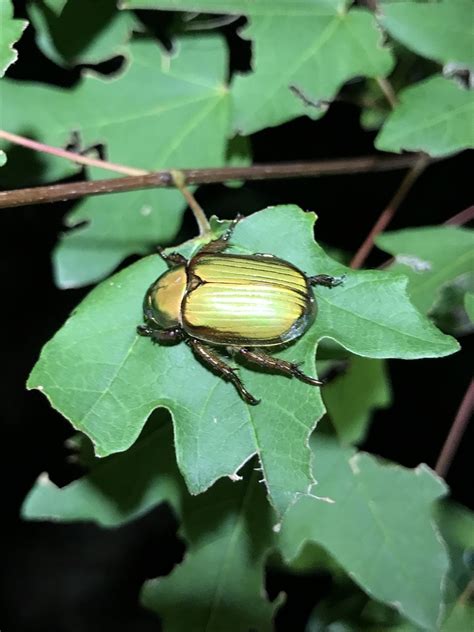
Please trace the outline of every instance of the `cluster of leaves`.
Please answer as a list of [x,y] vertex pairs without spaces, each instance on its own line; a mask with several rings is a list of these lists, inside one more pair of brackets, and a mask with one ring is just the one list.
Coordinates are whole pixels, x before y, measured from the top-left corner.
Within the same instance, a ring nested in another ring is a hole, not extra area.
[[[138,517],[158,502],[168,501],[181,518],[188,549],[186,560],[165,579],[144,585],[143,601],[162,616],[167,630],[269,629],[280,600],[270,603],[262,594],[263,570],[272,551],[287,568],[326,568],[335,577],[335,594],[315,609],[311,623],[314,629],[435,630],[468,630],[473,608],[460,597],[470,579],[462,555],[473,546],[471,515],[439,499],[447,492],[444,485],[425,465],[411,471],[379,460],[354,448],[364,437],[373,409],[391,404],[385,359],[443,357],[460,348],[455,339],[436,328],[429,316],[435,314],[447,286],[458,285],[472,319],[473,231],[451,227],[418,228],[381,235],[377,246],[394,256],[394,263],[385,271],[353,271],[328,256],[313,238],[314,216],[292,205],[259,211],[236,226],[231,249],[240,253],[269,252],[310,273],[347,274],[343,288],[317,290],[318,318],[306,335],[278,355],[301,364],[310,375],[333,366],[342,353],[350,368],[323,392],[283,377],[241,369],[242,378],[262,404],[249,408],[230,386],[192,359],[187,346],[159,347],[136,335],[144,291],[166,266],[156,255],[147,256],[98,285],[45,347],[27,385],[43,391],[53,405],[92,441],[96,455],[89,475],[62,489],[43,479],[34,487],[24,507],[25,516],[93,520],[112,526]],[[376,15],[345,0],[139,0],[93,2],[89,0],[46,0],[28,5],[39,49],[58,65],[85,67],[80,80],[72,89],[1,79],[2,126],[55,146],[65,146],[78,131],[83,146],[103,144],[111,161],[148,169],[215,166],[251,160],[245,139],[254,132],[301,116],[322,117],[333,99],[351,82],[365,108],[363,119],[381,126],[374,145],[384,151],[420,150],[439,157],[473,146],[474,97],[458,77],[473,64],[470,34],[472,5],[468,0],[446,0],[436,3],[380,2]],[[153,245],[171,242],[179,229],[184,204],[177,190],[132,192],[81,201],[66,220],[70,228],[54,252],[55,276],[60,287],[75,287],[104,279],[129,254],[147,254]],[[226,41],[211,29],[214,14],[246,15],[247,23],[239,35],[252,41],[252,70],[230,77]],[[179,10],[173,26],[173,48],[169,52],[147,31],[134,9]],[[0,0],[0,71],[16,59],[13,46],[26,24],[14,19],[10,0]],[[53,156],[42,156],[39,180],[47,182],[70,175],[77,168]],[[380,105],[380,85],[402,65],[404,70],[393,112]],[[120,55],[124,61],[116,75],[105,77],[87,67]],[[170,411],[174,427],[149,420],[147,436],[140,435],[147,419],[160,407]],[[314,428],[326,411],[337,432],[329,437]],[[9,182],[23,154],[19,151],[2,169],[2,180]],[[204,243],[199,237],[175,249],[188,257]],[[226,224],[215,220],[207,239],[220,235]],[[354,596],[346,610],[339,606],[347,591]],[[88,169],[89,178],[100,178],[98,169]]]
[[[397,50],[405,69],[397,106],[378,121],[383,124],[375,143],[383,151],[422,150],[434,156],[447,155],[474,144],[474,132],[470,123],[474,110],[473,95],[448,73],[473,63],[471,40],[471,0],[444,1],[427,6],[412,2],[382,3],[377,17],[364,8],[349,8],[349,0],[262,0],[251,2],[244,0],[127,0],[117,9],[116,0],[102,0],[99,11],[94,0],[50,1],[30,4],[30,14],[39,47],[52,60],[65,66],[86,65],[80,83],[68,90],[26,82],[1,81],[2,124],[6,129],[31,136],[52,145],[65,146],[71,139],[71,132],[79,132],[83,147],[105,144],[109,160],[147,169],[221,166],[230,159],[249,160],[248,149],[233,155],[232,140],[303,115],[319,119],[345,83],[358,77],[362,102],[372,103],[364,114],[381,115],[377,82],[390,74],[397,65]],[[115,195],[81,202],[67,218],[67,227],[82,226],[66,232],[54,254],[55,274],[60,287],[76,287],[103,279],[129,254],[145,254],[156,242],[169,243],[177,232],[184,207],[183,199],[174,190],[123,193],[118,204]],[[161,49],[156,39],[148,37],[132,10],[136,8],[245,14],[249,22],[240,35],[252,42],[252,72],[228,77],[228,56],[223,38],[209,30],[185,32],[194,23],[185,12],[175,28],[172,52]],[[68,175],[78,168],[53,156],[42,156],[38,175],[44,182]],[[122,55],[123,66],[113,78],[91,72],[86,66]],[[427,69],[428,76],[419,77],[418,54],[439,64]],[[2,37],[16,38],[25,24],[12,21],[10,29],[2,29]],[[9,181],[15,168],[3,168],[3,179]],[[97,170],[89,169],[89,178],[99,177]]]

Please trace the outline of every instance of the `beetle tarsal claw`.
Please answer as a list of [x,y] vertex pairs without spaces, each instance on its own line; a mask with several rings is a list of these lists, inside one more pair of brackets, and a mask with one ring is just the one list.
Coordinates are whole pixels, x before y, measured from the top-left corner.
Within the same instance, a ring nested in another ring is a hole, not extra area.
[[244,391],[240,392],[240,393],[243,398],[248,404],[253,406],[257,405],[261,403],[261,399],[254,398],[245,388]]
[[343,274],[337,277],[333,277],[333,283],[332,287],[336,287],[344,284],[345,280],[347,276],[346,274]]
[[293,373],[294,377],[295,377],[304,382],[311,385],[316,386],[323,386],[324,382],[318,379],[311,376],[309,376],[304,373],[297,367],[296,366]]
[[311,285],[318,285],[329,288],[333,288],[343,284],[346,277],[345,274],[337,277],[325,274],[321,274],[319,275],[309,276],[308,280]]
[[137,326],[136,330],[138,335],[146,337],[150,337],[152,334],[152,330],[149,326],[141,324]]

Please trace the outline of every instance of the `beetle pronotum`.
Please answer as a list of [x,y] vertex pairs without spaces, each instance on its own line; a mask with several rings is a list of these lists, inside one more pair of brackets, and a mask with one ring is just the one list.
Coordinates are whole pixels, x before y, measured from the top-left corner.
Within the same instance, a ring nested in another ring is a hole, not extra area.
[[311,286],[318,285],[332,288],[342,283],[343,278],[324,275],[307,276],[289,262],[268,254],[237,255],[224,253],[239,216],[221,237],[205,245],[189,260],[177,253],[166,254],[160,249],[160,254],[170,267],[149,287],[144,300],[144,324],[138,326],[138,333],[162,344],[185,341],[201,362],[233,384],[246,402],[253,405],[260,403],[247,390],[234,369],[222,360],[212,347],[223,347],[232,355],[254,365],[273,370],[315,386],[323,385],[321,381],[302,372],[296,364],[271,356],[262,349],[285,344],[303,335],[315,320],[317,307]]

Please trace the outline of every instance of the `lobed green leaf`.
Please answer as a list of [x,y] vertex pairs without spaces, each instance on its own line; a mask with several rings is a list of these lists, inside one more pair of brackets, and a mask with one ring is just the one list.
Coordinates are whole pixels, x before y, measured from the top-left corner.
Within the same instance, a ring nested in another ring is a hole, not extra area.
[[[201,630],[239,632],[250,629],[269,632],[273,629],[272,620],[274,612],[281,602],[281,598],[269,603],[265,596],[263,585],[265,559],[274,540],[272,529],[272,513],[264,498],[263,487],[258,485],[257,477],[254,472],[241,483],[222,482],[202,497],[191,499],[184,511],[185,533],[190,544],[184,563],[168,576],[146,584],[143,593],[143,603],[158,613],[162,619],[165,627],[173,632],[186,632],[191,629]],[[186,601],[186,609],[180,606]]]
[[13,46],[20,38],[28,23],[26,20],[13,19],[13,5],[11,0],[0,0],[0,22],[1,26],[0,31],[0,77],[3,77],[8,67],[17,60],[18,54]]
[[53,12],[57,15],[61,13],[68,2],[70,0],[43,0],[43,4],[46,6]]
[[345,82],[357,76],[386,76],[393,66],[393,59],[389,50],[382,47],[375,19],[369,11],[355,9],[347,12],[347,0],[261,0],[257,2],[220,0],[192,0],[181,2],[166,0],[133,0],[124,3],[123,7],[133,7],[244,14],[249,16],[249,26],[242,31],[244,37],[253,41],[253,72],[235,77],[232,87],[233,109],[233,128],[240,134],[250,134],[266,127],[277,125],[298,116],[306,115],[316,119],[324,114],[330,102]]
[[314,12],[319,9],[337,9],[342,10],[348,5],[348,0],[121,0],[121,8],[131,8],[154,9],[214,13],[261,15],[272,15],[279,12],[291,14]]
[[61,66],[72,66],[80,64],[97,64],[123,52],[123,45],[129,40],[134,26],[139,26],[131,13],[117,10],[116,0],[102,0],[98,3],[94,0],[62,0],[58,3],[48,5],[44,3],[29,3],[29,15],[36,32],[36,40],[39,48],[51,60]]
[[[330,102],[345,82],[356,76],[385,76],[391,71],[393,60],[389,50],[382,48],[378,31],[373,16],[366,11],[353,9],[348,14],[328,5],[326,12],[316,4],[313,14],[305,15],[290,11],[262,17],[252,17],[249,26],[244,32],[244,36],[254,41],[254,73],[235,77],[232,89],[234,108],[234,127],[241,133],[249,134],[269,126],[277,125],[301,115],[306,115],[316,119],[324,114]],[[275,41],[284,42],[282,46],[275,46]]]
[[402,150],[423,151],[433,156],[442,156],[451,154],[467,148],[474,147],[474,127],[472,123],[474,112],[474,92],[463,88],[453,81],[439,76],[435,76],[405,89],[398,95],[399,103],[387,119],[375,142],[377,148],[384,151],[401,152]]
[[474,626],[474,606],[468,601],[458,601],[448,617],[443,623],[441,628],[441,632],[456,632],[472,630]]
[[[318,497],[305,496],[297,500],[284,516],[280,536],[280,546],[285,558],[289,560],[296,556],[305,542],[311,540],[323,546],[358,584],[371,596],[393,606],[409,619],[423,628],[436,629],[441,607],[443,580],[448,568],[448,557],[432,523],[431,512],[434,501],[445,493],[445,486],[425,465],[411,471],[399,466],[379,464],[373,456],[339,446],[335,441],[319,435],[314,437],[315,466],[319,481],[316,491]],[[331,499],[325,502],[321,497]]]
[[470,275],[474,277],[474,231],[465,228],[450,226],[411,228],[382,234],[375,240],[378,246],[395,257],[395,263],[391,265],[392,270],[405,272],[409,279],[409,294],[412,301],[422,313],[429,313],[439,298],[441,289],[462,275]]
[[423,4],[411,2],[384,3],[381,7],[381,24],[391,35],[413,51],[421,55],[445,64],[450,63],[456,63],[474,66],[474,4],[468,0],[443,0],[439,2]]
[[224,629],[237,632],[246,629],[271,630],[271,620],[279,600],[271,604],[264,598],[263,583],[265,558],[275,538],[271,528],[274,518],[264,496],[263,486],[258,484],[254,472],[240,482],[222,481],[206,494],[196,498],[189,497],[177,470],[171,445],[171,429],[168,424],[143,438],[128,451],[96,466],[89,475],[61,489],[43,477],[36,484],[23,506],[23,514],[30,518],[52,518],[62,520],[90,520],[109,526],[120,524],[140,516],[159,502],[168,501],[182,519],[182,532],[187,544],[185,560],[166,577],[145,583],[143,602],[161,616],[166,629],[183,632],[204,629],[217,632]]
[[[177,461],[191,493],[201,493],[222,476],[233,475],[254,454],[258,455],[271,500],[279,512],[283,512],[298,494],[306,493],[313,483],[307,439],[324,412],[320,391],[296,380],[241,368],[240,375],[252,394],[264,400],[257,406],[249,406],[240,399],[234,388],[197,362],[186,345],[166,346],[155,345],[136,334],[136,326],[142,321],[141,304],[147,288],[167,268],[159,256],[150,256],[129,267],[94,289],[44,349],[28,381],[28,387],[42,390],[55,408],[92,439],[99,456],[127,449],[136,439],[151,412],[158,407],[166,407],[173,415]],[[437,357],[452,353],[459,348],[455,340],[441,333],[409,303],[406,293],[406,278],[389,272],[351,271],[328,257],[312,238],[314,216],[291,205],[265,209],[240,222],[234,232],[233,249],[239,252],[267,252],[287,260],[309,273],[348,274],[344,286],[334,289],[318,288],[319,315],[311,329],[295,343],[277,355],[288,360],[302,362],[304,371],[315,376],[315,351],[319,340],[328,336],[357,355],[376,358],[400,358]]]
[[381,360],[352,356],[347,370],[324,387],[323,392],[323,399],[329,415],[339,438],[344,443],[356,444],[364,439],[372,413],[377,409],[388,407],[392,401],[391,392],[386,362]]
[[450,567],[444,585],[444,592],[443,599],[446,616],[441,627],[442,630],[455,630],[454,624],[459,625],[459,630],[463,629],[459,622],[473,614],[472,608],[464,609],[463,604],[470,591],[469,587],[474,581],[474,516],[473,512],[451,500],[445,500],[437,506],[436,515],[436,521],[441,534],[446,544],[450,559]]
[[[68,91],[36,84],[9,82],[0,86],[0,96],[6,103],[3,114],[4,124],[9,130],[22,132],[29,128],[28,136],[38,137],[51,145],[65,146],[72,130],[79,130],[84,145],[105,144],[110,161],[151,170],[174,167],[210,167],[225,164],[229,129],[230,101],[225,82],[227,59],[223,40],[216,35],[182,40],[173,55],[163,52],[154,42],[142,41],[132,44],[129,49],[130,60],[127,69],[116,77],[104,80],[96,75],[87,74],[77,88]],[[55,276],[60,287],[75,287],[96,281],[107,275],[128,255],[146,253],[159,243],[171,242],[179,227],[185,203],[181,193],[172,189],[139,191],[90,198],[80,203],[66,218],[68,226],[82,225],[66,234],[54,253]],[[54,157],[44,158],[47,175],[51,178],[65,175],[64,161]],[[103,170],[92,169],[93,177],[104,177]],[[68,172],[77,168],[66,165]]]
[[465,308],[471,322],[472,323],[474,324],[474,294],[472,293],[466,293],[465,298]]

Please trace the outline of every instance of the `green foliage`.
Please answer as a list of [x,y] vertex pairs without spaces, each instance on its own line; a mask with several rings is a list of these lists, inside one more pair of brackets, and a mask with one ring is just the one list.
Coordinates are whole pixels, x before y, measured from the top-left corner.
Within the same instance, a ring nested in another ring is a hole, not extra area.
[[403,271],[409,279],[409,295],[414,304],[424,313],[429,313],[438,299],[441,289],[463,275],[474,277],[474,231],[463,228],[447,226],[408,229],[385,233],[379,236],[376,241],[378,246],[395,257],[395,264],[390,268],[395,271]]
[[334,8],[342,10],[347,6],[349,0],[222,0],[123,0],[121,6],[125,8],[161,9],[183,11],[200,11],[210,13],[244,14],[257,15],[271,15],[279,10],[287,12],[307,14],[308,11],[313,11],[315,7],[323,9]]
[[44,478],[39,480],[25,503],[22,513],[31,518],[54,518],[58,520],[92,520],[108,526],[114,526],[138,517],[159,502],[169,502],[183,523],[182,534],[188,546],[185,561],[166,578],[146,583],[143,597],[145,604],[163,617],[166,629],[178,631],[197,630],[219,631],[225,628],[230,631],[247,629],[270,630],[270,622],[278,601],[270,605],[263,597],[263,573],[265,558],[275,538],[272,529],[274,518],[255,473],[247,472],[244,481],[221,481],[209,492],[198,497],[191,497],[187,494],[174,460],[171,427],[167,424],[144,437],[127,452],[98,464],[89,475],[61,489]]
[[379,602],[367,599],[353,584],[332,592],[330,597],[320,602],[313,610],[305,632],[365,632],[420,632],[420,627],[410,623],[391,608]]
[[[327,0],[271,3],[266,1],[253,3],[241,2],[190,1],[177,3],[158,0],[144,3],[139,0],[125,5],[158,8],[176,8],[193,10],[249,13],[251,25],[243,31],[243,37],[253,40],[254,71],[247,76],[238,76],[234,81],[232,91],[234,106],[234,128],[240,133],[249,134],[269,126],[276,125],[304,114],[314,118],[321,117],[344,82],[355,76],[384,76],[390,72],[393,62],[390,52],[380,46],[380,36],[373,16],[365,10],[345,11],[346,1]],[[284,42],[284,46],[275,46],[275,41]]]
[[[363,75],[372,77],[388,75],[394,63],[389,51],[381,47],[379,34],[373,17],[366,11],[354,9],[347,14],[329,6],[322,8],[316,4],[313,10],[302,14],[298,9],[285,11],[262,17],[252,17],[250,26],[244,32],[244,36],[254,40],[254,72],[249,76],[238,76],[233,83],[234,112],[234,125],[239,132],[248,134],[272,125],[276,125],[304,114],[316,119],[325,113],[328,105],[344,83],[353,77]],[[287,42],[285,47],[275,47],[274,40]]]
[[387,408],[391,403],[391,395],[387,372],[386,363],[382,360],[371,359],[352,355],[348,368],[343,374],[327,384],[323,390],[323,399],[329,415],[340,440],[346,443],[357,443],[364,439],[372,412],[379,408]]
[[[0,83],[0,102],[2,106],[2,127],[11,132],[17,133],[59,147],[65,147],[71,139],[71,132],[80,118],[80,111],[76,112],[77,116],[70,120],[70,107],[74,90],[65,91],[43,84],[37,84],[24,81],[20,82],[5,78]],[[69,176],[78,171],[78,165],[48,154],[35,155],[34,167],[28,171],[29,179],[26,183],[23,165],[31,165],[31,150],[15,147],[15,157],[2,172],[1,180],[2,188],[7,188],[8,184],[19,185],[36,184],[43,181],[48,182]]]
[[[87,146],[106,141],[110,160],[136,167],[158,169],[176,165],[183,167],[216,166],[224,164],[229,130],[229,95],[224,82],[226,58],[223,42],[217,35],[182,41],[177,55],[171,56],[161,51],[155,43],[143,41],[130,45],[128,69],[117,78],[105,80],[97,76],[85,76],[77,88],[68,91],[32,84],[6,82],[0,88],[0,97],[5,99],[4,126],[19,129],[30,124],[35,130],[34,135],[53,145],[62,146],[68,141],[69,130],[79,130],[83,144]],[[170,241],[178,230],[185,205],[181,194],[175,190],[148,190],[88,199],[80,203],[67,218],[68,227],[86,221],[87,225],[67,233],[54,253],[55,276],[60,287],[74,287],[96,281],[112,271],[122,259],[131,254],[147,252],[157,244]],[[62,171],[64,161],[50,156],[44,159],[51,177],[58,165]],[[104,177],[104,172],[93,168],[93,177]],[[146,84],[147,91],[139,90]]]
[[[280,545],[286,559],[294,558],[306,540],[312,540],[322,545],[364,590],[377,599],[392,605],[412,621],[425,628],[435,629],[440,612],[442,580],[448,568],[448,558],[432,524],[431,515],[433,502],[445,493],[445,486],[425,466],[412,471],[391,465],[382,465],[369,455],[341,447],[334,441],[319,436],[314,442],[315,466],[318,477],[318,486],[314,489],[320,498],[305,496],[296,501],[284,515],[280,537]],[[329,499],[325,503],[321,497]]]
[[[183,511],[183,521],[186,525],[185,534],[189,547],[185,562],[167,578],[148,583],[145,587],[143,598],[144,604],[161,616],[166,629],[175,632],[185,632],[191,629],[219,632],[224,629],[233,632],[251,629],[270,632],[273,628],[271,621],[274,612],[281,600],[270,604],[263,596],[263,569],[265,558],[274,539],[272,531],[272,511],[264,502],[262,486],[258,484],[258,475],[254,472],[240,483],[222,482],[202,497],[190,499]],[[181,607],[186,599],[186,608]]]
[[463,88],[453,81],[438,76],[434,76],[402,91],[399,96],[400,102],[386,122],[376,140],[375,144],[378,149],[385,151],[399,152],[403,150],[424,151],[433,156],[443,156],[474,146],[474,127],[472,121],[474,114],[474,95],[472,91]]
[[89,520],[108,527],[116,526],[142,516],[153,507],[163,501],[167,501],[176,513],[181,514],[183,502],[189,498],[182,479],[177,469],[172,444],[172,436],[171,427],[162,411],[153,415],[149,425],[151,430],[138,440],[129,451],[101,460],[92,457],[89,464],[92,470],[88,475],[75,481],[63,488],[59,488],[50,481],[48,477],[41,476],[26,499],[22,510],[24,515],[30,518],[44,518],[48,517],[66,521],[79,520]]
[[[314,118],[321,116],[344,82],[354,76],[385,77],[393,68],[393,58],[388,48],[381,47],[374,19],[367,11],[355,9],[348,11],[345,0],[301,0],[292,3],[287,0],[253,2],[220,0],[128,0],[122,5],[126,8],[147,8],[247,14],[251,23],[243,35],[253,41],[253,73],[235,78],[232,90],[234,101],[234,124],[240,132],[249,133],[305,114]],[[421,150],[433,155],[441,155],[474,145],[474,137],[467,132],[473,106],[472,97],[454,84],[437,76],[432,83],[422,84],[402,93],[402,103],[389,118],[387,131],[382,132],[376,145],[384,151]],[[444,62],[472,63],[472,5],[466,1],[421,4],[406,2],[384,3],[380,23],[388,32],[417,53]],[[367,122],[381,121],[375,108],[364,113]],[[280,46],[273,46],[276,39]]]
[[460,505],[449,501],[445,501],[438,506],[436,513],[438,526],[447,546],[450,558],[450,570],[445,580],[444,599],[446,615],[441,628],[442,632],[454,632],[471,629],[474,622],[474,609],[469,600],[468,594],[474,581],[474,514]]
[[425,4],[406,2],[384,3],[381,8],[382,13],[381,24],[392,36],[417,53],[442,63],[451,63],[455,62],[469,66],[474,66],[474,6],[470,0],[444,0],[440,2]]
[[469,601],[461,601],[457,603],[447,619],[445,620],[441,629],[444,632],[456,632],[472,630],[474,623],[474,608]]
[[[221,630],[227,622],[226,630],[248,629],[269,630],[271,617],[278,603],[268,604],[261,593],[265,560],[272,548],[281,549],[287,558],[293,557],[307,538],[319,542],[369,595],[396,608],[422,627],[433,629],[442,598],[441,589],[447,569],[446,553],[432,525],[431,510],[433,502],[444,493],[444,485],[426,468],[411,470],[380,463],[368,455],[338,446],[335,441],[318,434],[314,435],[315,468],[320,482],[314,491],[330,497],[332,503],[309,496],[299,499],[285,514],[280,534],[276,536],[273,529],[275,518],[266,502],[255,473],[246,468],[241,481],[221,481],[206,493],[195,498],[188,496],[175,464],[171,444],[171,427],[165,423],[142,438],[127,452],[96,463],[89,475],[61,489],[41,477],[27,499],[23,509],[24,517],[61,520],[91,520],[112,527],[142,515],[158,502],[168,501],[181,519],[188,551],[183,563],[166,578],[146,583],[143,595],[145,604],[163,616],[166,629],[178,630],[197,629]],[[472,537],[465,514],[447,512],[442,507],[437,518],[450,541],[463,542]],[[365,600],[365,615],[391,617]],[[336,603],[339,619],[343,616],[344,608],[339,599]],[[339,575],[337,581],[347,587],[348,577]],[[321,558],[313,557],[314,569],[321,565]],[[155,417],[150,423],[160,424]]]
[[9,66],[17,60],[17,53],[13,46],[20,38],[27,25],[26,20],[18,20],[13,18],[13,6],[11,0],[0,0],[0,22],[1,26],[0,31],[0,77],[2,77]]
[[467,293],[465,296],[465,308],[471,322],[474,323],[474,294],[472,293]]
[[[62,0],[58,3],[47,4],[35,2],[30,3],[29,12],[32,23],[36,30],[38,46],[46,56],[59,65],[70,66],[78,64],[97,64],[124,51],[122,46],[130,37],[135,21],[129,12],[118,12],[116,0],[102,0],[98,3],[94,0]],[[76,24],[81,24],[83,28],[78,29]]]
[[[258,455],[272,502],[279,511],[284,511],[297,494],[305,493],[312,484],[307,438],[324,411],[319,390],[287,378],[241,369],[241,374],[250,391],[263,400],[259,406],[249,407],[239,398],[234,388],[198,363],[184,344],[170,347],[156,346],[136,334],[136,325],[142,321],[141,305],[146,289],[167,267],[158,256],[144,259],[124,270],[92,292],[45,348],[28,381],[29,388],[39,388],[72,423],[91,438],[99,455],[125,450],[135,441],[151,411],[162,405],[172,411],[175,427],[175,442],[178,464],[192,493],[204,492],[218,477],[234,474],[254,453]],[[335,275],[348,272],[344,286],[338,289],[318,288],[319,315],[309,332],[279,355],[288,360],[302,362],[310,375],[315,373],[315,349],[319,340],[328,336],[355,354],[376,358],[393,357],[411,359],[419,357],[437,357],[456,352],[457,343],[437,330],[411,306],[405,292],[406,278],[387,272],[357,272],[348,270],[328,257],[312,239],[313,216],[293,207],[276,207],[257,213],[238,224],[232,241],[239,252],[267,252],[288,260],[308,272],[319,271]]]
[[[350,8],[346,0],[260,0],[255,2],[222,0],[132,0],[120,3],[120,12],[114,0],[101,1],[99,9],[92,0],[54,0],[28,4],[40,48],[55,62],[65,66],[94,63],[122,54],[125,63],[112,79],[86,73],[76,87],[67,91],[39,84],[4,81],[0,89],[3,128],[64,148],[71,140],[73,131],[80,132],[81,148],[103,143],[109,161],[147,169],[225,165],[228,140],[237,129],[243,135],[305,115],[319,119],[347,81],[368,89],[363,93],[369,104],[363,111],[364,124],[372,128],[381,126],[387,112],[376,78],[386,77],[397,62],[393,78],[401,102],[388,117],[375,143],[383,151],[422,150],[434,156],[449,154],[474,145],[472,118],[474,96],[454,81],[437,76],[410,86],[416,74],[409,71],[417,57],[402,46],[382,46],[380,28],[374,16],[367,10]],[[111,273],[126,256],[147,253],[158,243],[170,243],[179,229],[184,203],[176,191],[145,191],[96,198],[79,203],[65,221],[68,228],[53,256],[55,278],[59,287],[75,287],[96,282]],[[470,7],[462,0],[454,3],[384,3],[379,24],[411,49],[436,60],[463,62],[472,51],[468,38],[469,20],[461,20]],[[174,44],[173,53],[165,53],[129,9],[135,8],[244,14],[250,21],[240,34],[252,41],[252,72],[235,75],[227,88],[228,61],[224,43],[217,35],[170,36]],[[78,166],[44,153],[33,161],[27,150],[15,150],[13,158],[2,170],[2,186],[26,184],[23,166],[31,164],[27,185],[55,180],[77,173]],[[89,178],[105,177],[103,171],[88,169]],[[439,23],[453,25],[454,30],[443,28],[439,38]],[[9,3],[2,2],[2,9],[11,12]],[[135,29],[136,33],[131,44],[127,43]]]
[[[187,345],[159,346],[137,335],[145,290],[167,267],[157,254],[141,259],[93,289],[44,349],[28,380],[28,388],[40,390],[79,432],[89,473],[61,489],[42,475],[24,504],[24,517],[63,520],[91,520],[111,528],[138,518],[163,501],[170,504],[179,519],[187,550],[184,560],[167,578],[146,582],[141,597],[171,631],[269,630],[281,599],[270,602],[263,591],[265,566],[274,563],[293,572],[324,571],[331,574],[333,589],[314,609],[306,632],[413,632],[420,630],[459,632],[473,628],[473,608],[466,596],[472,580],[473,514],[449,501],[439,501],[446,487],[425,465],[410,471],[351,448],[365,438],[374,411],[392,404],[388,359],[438,358],[458,351],[459,343],[436,328],[428,315],[445,330],[466,334],[474,321],[473,231],[449,226],[412,228],[379,235],[376,245],[396,258],[386,270],[354,271],[332,258],[313,240],[314,216],[290,205],[267,208],[238,223],[229,252],[272,253],[310,274],[347,274],[343,287],[315,289],[319,315],[307,334],[275,355],[300,364],[309,375],[347,365],[344,371],[320,390],[280,375],[239,366],[241,379],[262,404],[249,408],[230,385],[198,362]],[[474,146],[474,96],[461,80],[459,70],[473,63],[471,3],[463,0],[379,2],[375,14],[346,0],[44,0],[27,4],[38,48],[76,82],[69,89],[9,78],[0,80],[1,128],[62,148],[79,138],[78,152],[101,144],[109,161],[144,170],[249,164],[253,133],[300,117],[321,118],[336,98],[361,106],[363,125],[380,130],[374,146],[386,152],[419,151],[440,158]],[[92,197],[79,202],[64,220],[69,229],[53,251],[54,276],[59,287],[72,288],[103,280],[128,256],[149,254],[159,244],[175,243],[186,202],[180,193],[172,188]],[[2,187],[50,182],[78,174],[79,167],[60,158],[8,147],[8,156],[0,149]],[[207,14],[245,15],[247,22],[235,35],[251,42],[251,66],[249,72],[232,74],[226,39],[211,29],[220,22]],[[0,0],[0,77],[16,58],[15,45],[27,23],[14,18],[11,0]],[[161,42],[136,8],[181,11],[176,19],[163,20]],[[228,225],[214,218],[211,233],[171,248],[189,257]],[[98,64],[117,56],[123,62],[110,76],[102,65],[79,73],[77,66]],[[446,327],[439,313],[460,311],[463,327]],[[389,80],[398,101],[392,109],[379,79]],[[88,179],[111,177],[104,170],[86,168]],[[314,431],[325,412],[327,424]]]
[[43,0],[43,4],[51,11],[58,15],[62,12],[69,0]]

